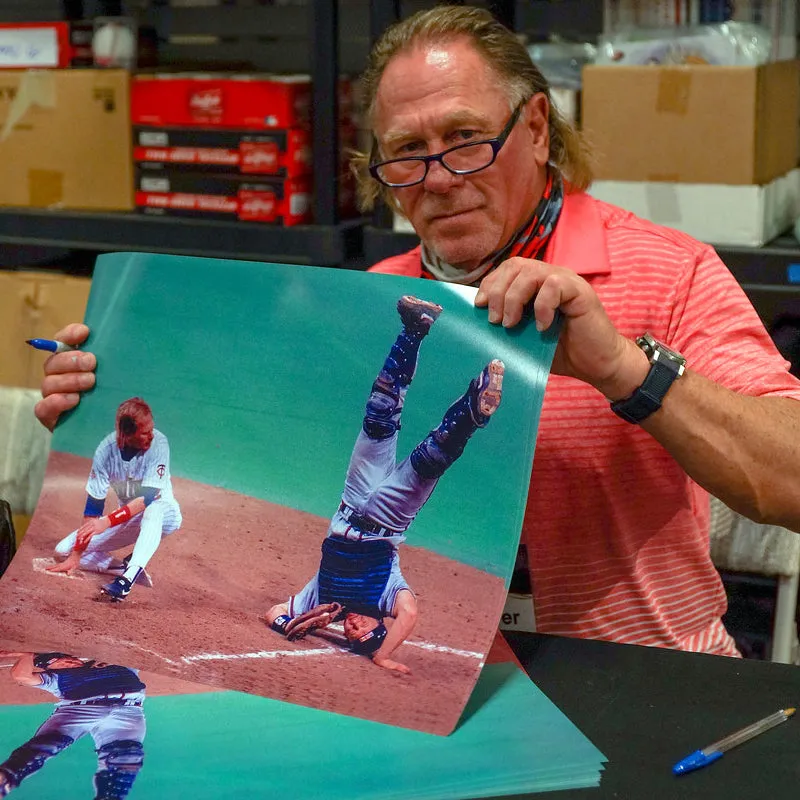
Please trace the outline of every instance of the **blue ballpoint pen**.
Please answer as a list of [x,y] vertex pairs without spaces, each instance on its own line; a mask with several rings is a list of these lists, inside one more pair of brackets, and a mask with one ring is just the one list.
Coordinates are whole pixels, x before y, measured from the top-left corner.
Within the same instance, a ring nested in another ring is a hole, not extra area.
[[732,734],[717,742],[694,752],[677,763],[673,768],[673,773],[677,775],[683,774],[710,764],[722,757],[725,752],[737,746],[787,720],[795,713],[796,708],[786,708],[779,711]]
[[47,351],[53,353],[59,353],[76,350],[77,348],[71,345],[59,341],[39,338],[32,339],[26,340],[26,343],[38,350]]

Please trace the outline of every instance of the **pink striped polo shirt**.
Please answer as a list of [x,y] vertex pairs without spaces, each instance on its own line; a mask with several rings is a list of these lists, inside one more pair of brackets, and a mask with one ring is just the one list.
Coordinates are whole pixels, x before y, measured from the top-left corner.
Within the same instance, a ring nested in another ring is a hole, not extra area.
[[[600,392],[574,379],[551,374],[545,394],[522,536],[528,548],[537,626],[540,632],[735,656],[739,654],[720,620],[726,609],[725,590],[709,556],[709,504],[707,494],[689,478],[668,453],[643,430],[616,417]],[[619,332],[632,339],[646,331],[687,357],[689,368],[735,391],[749,395],[778,395],[800,399],[800,382],[791,376],[744,292],[712,248],[684,234],[654,224],[582,193],[566,194],[562,214],[543,260],[570,268],[590,282]],[[372,271],[417,276],[422,275],[418,248],[374,265]]]

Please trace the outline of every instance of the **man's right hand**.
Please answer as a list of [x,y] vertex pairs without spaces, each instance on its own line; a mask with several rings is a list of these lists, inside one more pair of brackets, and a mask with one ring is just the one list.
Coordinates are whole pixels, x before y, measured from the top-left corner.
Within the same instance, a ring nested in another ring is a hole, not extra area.
[[411,671],[409,667],[401,663],[385,657],[379,657],[377,653],[372,657],[372,661],[378,666],[391,671],[395,671],[402,674],[411,674]]
[[68,575],[79,569],[80,565],[80,554],[73,550],[64,560],[55,564],[46,567],[46,571],[56,573],[63,573]]
[[[35,407],[35,415],[43,425],[52,431],[62,413],[75,407],[80,399],[80,393],[92,388],[95,382],[96,357],[91,353],[80,350],[51,355],[44,363],[44,376],[41,387],[42,399]],[[89,332],[88,326],[78,323],[72,323],[54,335],[56,340],[75,346],[82,344],[88,338]]]

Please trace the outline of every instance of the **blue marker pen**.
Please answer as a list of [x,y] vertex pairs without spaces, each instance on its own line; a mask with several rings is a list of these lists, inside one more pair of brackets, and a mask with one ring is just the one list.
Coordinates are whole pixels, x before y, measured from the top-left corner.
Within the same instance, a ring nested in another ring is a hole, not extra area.
[[708,765],[719,759],[727,751],[770,729],[775,726],[788,720],[795,712],[795,707],[780,710],[769,716],[738,731],[713,744],[694,752],[677,763],[673,768],[673,773],[677,775],[683,774]]
[[33,338],[35,339],[26,340],[26,343],[38,350],[47,351],[55,354],[70,351],[76,350],[77,348],[71,345],[59,341],[39,338]]

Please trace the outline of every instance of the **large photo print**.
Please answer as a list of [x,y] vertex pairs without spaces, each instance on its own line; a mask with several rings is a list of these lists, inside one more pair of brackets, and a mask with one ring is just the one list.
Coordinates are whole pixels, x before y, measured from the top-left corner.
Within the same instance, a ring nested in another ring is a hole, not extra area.
[[97,386],[56,431],[42,496],[22,547],[0,585],[5,635],[46,649],[96,653],[107,661],[434,733],[452,732],[480,671],[500,617],[514,561],[530,475],[537,423],[556,334],[525,325],[512,331],[490,326],[473,304],[474,290],[419,280],[304,267],[147,255],[114,255],[99,259],[86,317],[93,332],[88,346],[98,357]]

